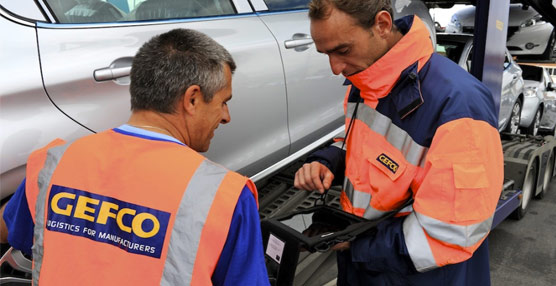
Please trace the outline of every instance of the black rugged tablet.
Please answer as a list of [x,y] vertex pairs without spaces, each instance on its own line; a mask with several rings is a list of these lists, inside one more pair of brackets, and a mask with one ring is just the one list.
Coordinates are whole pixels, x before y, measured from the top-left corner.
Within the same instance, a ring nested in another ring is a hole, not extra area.
[[266,219],[261,221],[266,264],[272,285],[292,285],[299,257],[301,251],[315,252],[316,251],[325,252],[337,243],[350,241],[359,235],[375,228],[377,224],[395,214],[404,207],[412,203],[412,198],[401,207],[376,220],[367,220],[333,207],[325,205],[316,206],[289,214]]

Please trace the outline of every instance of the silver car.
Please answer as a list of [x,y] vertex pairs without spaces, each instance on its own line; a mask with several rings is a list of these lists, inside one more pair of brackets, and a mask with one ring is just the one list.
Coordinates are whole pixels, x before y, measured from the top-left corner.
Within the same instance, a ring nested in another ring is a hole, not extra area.
[[[523,93],[524,82],[522,76],[522,71],[518,64],[513,59],[507,48],[504,59],[504,64],[501,68],[503,72],[499,117],[499,131],[515,134],[520,133],[520,122],[521,112],[524,100]],[[469,72],[471,68],[472,51],[473,43],[473,35],[467,34],[437,33],[437,45],[436,52],[447,57]]]
[[[530,131],[534,131],[529,134],[536,134],[538,133],[554,135],[556,130],[556,85],[548,71],[545,67],[535,64],[521,64],[525,81],[525,87],[524,91],[526,102],[528,97],[531,98],[531,105],[524,104],[524,109],[522,115],[522,121],[524,120],[526,112],[528,119],[526,120],[531,120]],[[536,110],[534,103],[538,101],[542,102]]]
[[[527,5],[519,4],[510,4],[507,38],[507,47],[513,56],[528,56],[532,55],[545,60],[551,60],[556,55],[554,52],[556,48],[556,33],[552,24],[544,20],[540,14],[535,10]],[[451,19],[446,28],[446,33],[473,33],[474,28],[475,6],[470,6],[453,14]]]
[[[128,86],[131,60],[140,46],[153,36],[175,28],[189,28],[199,30],[214,38],[231,52],[238,66],[234,76],[233,90],[234,98],[229,105],[232,117],[231,123],[219,128],[207,156],[213,160],[256,179],[261,178],[313,148],[331,138],[343,129],[343,77],[332,75],[326,55],[317,53],[310,37],[307,9],[308,0],[285,1],[281,0],[101,0],[0,0],[0,32],[1,38],[0,67],[0,147],[0,200],[14,192],[24,176],[26,160],[31,151],[41,147],[57,137],[70,141],[85,135],[115,127],[126,122],[130,114]],[[428,25],[434,39],[434,25],[425,5],[419,1],[394,1],[395,16],[418,13]]]
[[524,99],[520,125],[525,133],[533,135],[538,135],[541,120],[544,115],[548,117],[554,117],[550,114],[545,114],[555,112],[546,108],[545,99],[546,92],[553,91],[551,79],[546,70],[542,67],[524,64],[519,64],[523,71],[524,87]]

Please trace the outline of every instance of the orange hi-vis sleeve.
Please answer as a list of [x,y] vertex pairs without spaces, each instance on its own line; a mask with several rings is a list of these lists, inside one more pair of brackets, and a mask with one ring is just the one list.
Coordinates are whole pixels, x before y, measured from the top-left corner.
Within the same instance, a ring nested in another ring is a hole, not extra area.
[[421,271],[449,264],[457,263],[468,259],[479,246],[489,233],[495,209],[502,189],[503,179],[503,157],[499,134],[495,128],[483,121],[462,118],[447,123],[439,127],[427,156],[425,166],[413,184],[415,192],[413,208],[414,212],[409,215],[404,222],[404,234],[409,253],[417,269]]

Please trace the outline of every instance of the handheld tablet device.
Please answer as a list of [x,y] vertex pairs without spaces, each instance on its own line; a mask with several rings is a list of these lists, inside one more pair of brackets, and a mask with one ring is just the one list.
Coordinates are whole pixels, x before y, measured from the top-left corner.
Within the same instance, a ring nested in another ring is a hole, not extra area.
[[313,252],[318,251],[323,252],[327,251],[337,243],[351,241],[358,235],[374,229],[378,223],[394,215],[414,200],[410,199],[400,208],[387,214],[379,219],[368,220],[327,205],[320,205],[298,211],[293,213],[262,220],[261,225],[266,264],[270,280],[272,285],[292,285],[294,278],[300,252],[305,251]]

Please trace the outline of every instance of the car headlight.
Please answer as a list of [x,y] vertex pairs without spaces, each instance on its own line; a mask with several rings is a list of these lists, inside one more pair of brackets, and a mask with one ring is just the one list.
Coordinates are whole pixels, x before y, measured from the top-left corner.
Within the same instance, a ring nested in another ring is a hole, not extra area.
[[527,27],[532,26],[536,24],[541,21],[542,17],[540,14],[538,15],[537,15],[532,18],[525,21],[520,24],[520,27]]
[[524,91],[524,96],[527,97],[535,97],[536,95],[536,88],[530,88],[525,90]]

